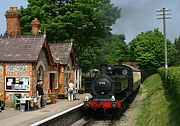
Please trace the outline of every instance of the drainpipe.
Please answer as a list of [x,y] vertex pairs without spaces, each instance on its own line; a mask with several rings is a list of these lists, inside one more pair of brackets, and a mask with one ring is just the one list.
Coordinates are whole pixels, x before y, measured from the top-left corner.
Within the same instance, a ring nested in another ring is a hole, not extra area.
[[4,98],[3,98],[5,102],[6,98],[6,92],[5,88],[6,84],[5,81],[6,83],[5,79],[6,71],[5,67],[6,67],[5,63],[2,62],[3,69],[3,73],[4,85],[4,90],[3,95],[4,93]]

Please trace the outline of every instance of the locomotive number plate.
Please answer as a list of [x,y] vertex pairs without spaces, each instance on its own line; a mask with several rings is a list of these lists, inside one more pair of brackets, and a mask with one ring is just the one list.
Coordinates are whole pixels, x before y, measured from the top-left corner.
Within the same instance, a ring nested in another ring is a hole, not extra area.
[[105,85],[107,83],[103,81],[102,83],[101,81],[97,83],[100,85]]

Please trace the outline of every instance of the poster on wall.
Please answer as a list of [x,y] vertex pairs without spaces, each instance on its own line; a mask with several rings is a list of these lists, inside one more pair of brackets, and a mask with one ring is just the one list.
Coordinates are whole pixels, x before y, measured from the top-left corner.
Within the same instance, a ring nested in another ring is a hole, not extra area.
[[30,91],[30,77],[6,77],[6,90],[11,91]]

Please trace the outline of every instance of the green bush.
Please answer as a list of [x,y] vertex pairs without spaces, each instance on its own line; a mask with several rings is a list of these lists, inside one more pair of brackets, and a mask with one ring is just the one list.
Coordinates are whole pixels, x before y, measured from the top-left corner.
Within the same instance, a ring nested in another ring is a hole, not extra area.
[[67,93],[59,93],[58,96],[59,99],[66,99],[67,97]]
[[[167,86],[166,90],[168,91],[169,95],[174,97],[179,98],[180,96],[180,67],[170,67],[168,68],[167,77]],[[164,79],[164,68],[160,68],[159,70],[158,68],[158,71],[163,81]]]
[[50,96],[49,94],[50,100],[55,100],[56,99],[56,95],[55,94],[51,94]]
[[85,90],[83,89],[85,88],[80,88],[78,91],[79,94],[83,94]]

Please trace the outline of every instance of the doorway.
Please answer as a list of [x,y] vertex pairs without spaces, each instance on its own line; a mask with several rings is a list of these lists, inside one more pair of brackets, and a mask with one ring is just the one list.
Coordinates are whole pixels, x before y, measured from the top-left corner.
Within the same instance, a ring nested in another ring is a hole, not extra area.
[[55,77],[55,73],[50,73],[50,82],[49,80],[50,84],[50,92],[53,93],[54,92],[53,87],[54,89]]

